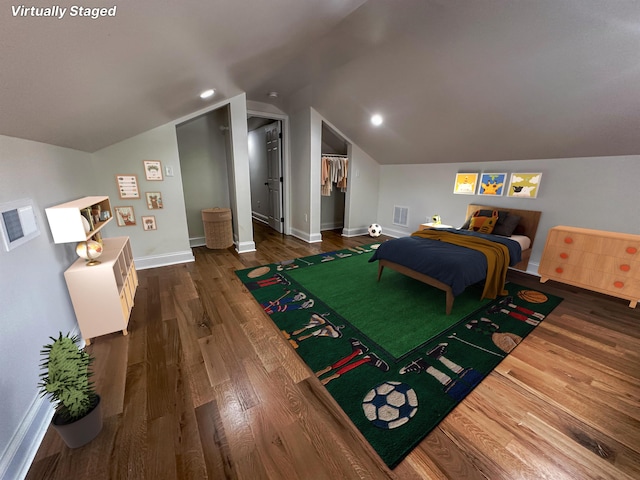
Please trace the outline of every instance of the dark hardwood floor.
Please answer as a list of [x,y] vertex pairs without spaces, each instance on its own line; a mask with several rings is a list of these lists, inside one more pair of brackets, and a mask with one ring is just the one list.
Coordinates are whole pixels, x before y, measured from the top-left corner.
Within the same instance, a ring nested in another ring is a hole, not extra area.
[[103,401],[104,430],[91,444],[70,451],[50,428],[28,473],[28,480],[83,479],[245,479],[503,479],[640,479],[640,309],[629,309],[627,302],[551,282],[540,286],[537,278],[510,270],[510,280],[564,297],[564,301],[392,472],[378,458],[237,279],[234,270],[373,242],[369,237],[343,238],[334,232],[324,232],[322,243],[311,245],[256,224],[257,252],[240,255],[230,250],[195,249],[195,263],[139,271],[140,282],[127,336],[114,334],[96,338],[90,347],[96,357],[94,378]]

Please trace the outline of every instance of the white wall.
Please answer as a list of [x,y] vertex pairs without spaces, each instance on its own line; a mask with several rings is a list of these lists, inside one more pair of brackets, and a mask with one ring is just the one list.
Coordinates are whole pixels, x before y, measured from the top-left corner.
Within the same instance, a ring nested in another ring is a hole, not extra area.
[[[383,232],[396,236],[408,235],[434,214],[441,215],[443,223],[458,227],[464,223],[467,204],[474,203],[543,211],[528,271],[536,273],[549,227],[557,225],[567,225],[638,234],[640,230],[639,214],[640,190],[638,183],[640,176],[640,156],[625,156],[495,162],[447,164],[380,166],[380,189],[378,207],[378,221],[383,227]],[[455,174],[459,172],[513,172],[542,172],[542,180],[537,199],[528,199],[452,194]],[[405,228],[392,225],[394,205],[409,206],[409,226]]]
[[255,244],[253,240],[253,228],[251,212],[251,195],[247,123],[247,115],[246,94],[240,94],[229,100],[230,124],[230,156],[228,166],[230,185],[231,206],[233,211],[234,237],[237,251],[241,253],[255,251]]
[[322,123],[326,123],[334,132],[343,137],[349,145],[349,165],[348,186],[345,201],[345,217],[343,235],[350,236],[364,234],[369,224],[375,219],[378,202],[378,191],[380,167],[374,159],[356,145],[338,129],[311,107],[306,107],[291,115],[291,172],[292,184],[291,191],[292,205],[296,205],[292,212],[292,234],[306,241],[312,242],[321,241],[321,202],[320,187],[321,167]]
[[[291,234],[306,241],[311,241],[311,225],[309,221],[311,206],[310,188],[311,184],[311,113],[309,107],[293,113],[290,117],[291,123],[290,129],[291,133],[291,156],[289,176],[290,180],[291,212]],[[317,234],[319,235],[319,220]],[[318,172],[318,183],[320,176]]]
[[[204,245],[204,229],[201,210],[209,208],[230,208],[226,144],[229,133],[228,126],[228,107],[221,108],[176,126],[180,166],[185,203],[188,231],[191,246]],[[220,126],[228,128],[221,131]]]
[[381,166],[369,155],[356,145],[352,143],[350,147],[350,161],[348,181],[349,186],[346,194],[345,227],[342,233],[346,236],[350,236],[366,234],[368,226],[372,223],[379,223],[378,209],[379,187],[381,175]]
[[24,198],[32,198],[35,204],[40,236],[6,253],[0,241],[0,321],[2,328],[0,339],[0,409],[2,413],[0,424],[0,478],[20,478],[24,476],[53,412],[52,404],[38,397],[37,390],[41,347],[60,331],[64,333],[76,331],[77,325],[62,273],[77,259],[74,244],[54,245],[43,209],[83,196],[104,194],[95,184],[95,176],[90,154],[82,152],[4,136],[0,136],[0,204]]
[[[112,206],[133,206],[137,222],[136,226],[118,227],[114,221],[106,226],[104,236],[108,237],[121,236],[129,236],[136,265],[139,269],[184,262],[193,260],[193,256],[189,243],[175,124],[171,123],[154,129],[96,152],[93,156],[93,160],[102,192],[110,196]],[[140,193],[140,198],[135,200],[119,198],[115,179],[117,174],[137,174]],[[164,171],[164,181],[146,181],[143,168],[143,160],[160,160],[164,170],[168,165],[174,169],[174,177],[168,177]],[[164,209],[148,210],[145,198],[145,192],[161,191]],[[143,230],[141,219],[142,215],[152,215],[156,217],[157,230],[147,231]]]

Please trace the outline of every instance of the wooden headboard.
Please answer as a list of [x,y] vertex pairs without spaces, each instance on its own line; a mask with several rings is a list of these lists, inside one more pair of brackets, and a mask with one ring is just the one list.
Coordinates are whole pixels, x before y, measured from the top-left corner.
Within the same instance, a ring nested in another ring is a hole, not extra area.
[[523,251],[522,260],[519,264],[512,268],[526,271],[537,231],[540,217],[542,212],[538,211],[516,209],[505,207],[500,207],[472,204],[468,204],[465,220],[474,213],[479,210],[496,210],[507,211],[512,214],[520,216],[519,226],[522,231],[522,235],[529,237],[531,241],[531,246],[528,250]]

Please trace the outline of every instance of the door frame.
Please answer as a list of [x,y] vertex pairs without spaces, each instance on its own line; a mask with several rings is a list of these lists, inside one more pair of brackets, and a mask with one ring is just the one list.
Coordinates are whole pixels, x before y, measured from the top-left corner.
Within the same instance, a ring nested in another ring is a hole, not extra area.
[[290,180],[291,173],[290,168],[290,142],[289,117],[285,114],[270,113],[257,110],[247,109],[247,116],[257,117],[281,121],[281,126],[282,140],[281,144],[282,148],[282,172],[283,180],[281,188],[283,201],[282,214],[284,218],[283,227],[283,233],[286,235],[291,235],[291,217],[290,194]]

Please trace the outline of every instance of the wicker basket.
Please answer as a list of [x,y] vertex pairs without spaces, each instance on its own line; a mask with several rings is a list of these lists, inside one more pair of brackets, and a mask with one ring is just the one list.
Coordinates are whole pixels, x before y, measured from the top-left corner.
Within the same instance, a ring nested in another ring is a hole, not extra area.
[[222,249],[227,248],[233,245],[232,217],[230,209],[225,208],[202,209],[202,218],[204,226],[205,234],[206,247],[210,249]]

